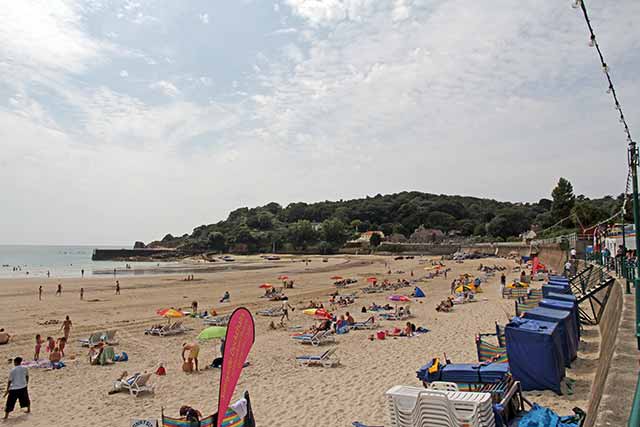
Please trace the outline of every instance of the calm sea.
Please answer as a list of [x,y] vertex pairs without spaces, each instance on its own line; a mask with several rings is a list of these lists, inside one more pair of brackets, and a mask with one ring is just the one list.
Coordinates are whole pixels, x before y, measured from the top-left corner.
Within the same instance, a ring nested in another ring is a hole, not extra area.
[[[118,275],[131,275],[139,273],[144,269],[147,274],[150,267],[175,265],[177,263],[163,263],[143,262],[127,263],[132,267],[128,270],[125,262],[99,261],[92,261],[91,258],[94,246],[47,246],[25,245],[0,245],[0,278],[14,278],[47,277],[47,272],[50,272],[51,277],[80,277],[83,268],[87,276],[113,273],[115,267]],[[110,246],[100,246],[108,248]]]

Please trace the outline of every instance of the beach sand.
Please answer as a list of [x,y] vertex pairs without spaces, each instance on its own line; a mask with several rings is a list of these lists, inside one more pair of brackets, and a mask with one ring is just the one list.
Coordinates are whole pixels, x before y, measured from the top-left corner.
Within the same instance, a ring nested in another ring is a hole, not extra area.
[[[426,259],[400,260],[379,256],[333,256],[325,264],[320,257],[312,257],[308,266],[298,257],[284,257],[279,262],[240,257],[228,270],[196,274],[196,281],[184,282],[182,276],[160,276],[118,277],[123,293],[115,296],[114,277],[61,280],[64,288],[62,297],[55,297],[56,278],[0,280],[0,294],[3,310],[0,314],[0,325],[15,337],[9,345],[0,346],[0,381],[4,382],[11,366],[8,359],[19,355],[28,360],[33,357],[35,334],[62,336],[59,325],[38,325],[49,319],[63,320],[67,314],[74,321],[64,369],[53,371],[30,369],[30,393],[34,412],[28,415],[16,410],[5,425],[40,426],[129,426],[131,418],[159,418],[162,406],[167,415],[176,415],[181,405],[188,404],[207,414],[216,411],[220,370],[210,370],[189,374],[181,372],[181,343],[193,340],[204,325],[201,319],[185,318],[185,325],[194,329],[185,335],[165,338],[144,335],[143,330],[152,324],[166,322],[155,314],[157,309],[171,307],[189,308],[192,300],[197,300],[201,309],[215,309],[219,314],[230,313],[236,306],[245,306],[252,310],[281,305],[259,297],[265,292],[257,287],[264,282],[278,284],[277,275],[284,274],[295,280],[296,288],[287,291],[292,306],[300,307],[312,299],[327,303],[329,293],[335,289],[329,277],[335,274],[360,280],[352,288],[366,287],[365,278],[374,274],[381,279],[410,278],[411,269],[417,278],[425,274]],[[435,312],[435,305],[448,295],[451,279],[462,273],[475,274],[479,264],[515,266],[513,261],[502,259],[484,259],[446,264],[453,269],[446,279],[439,277],[419,284],[427,294],[422,303],[411,303],[414,324],[428,328],[430,332],[416,337],[369,341],[370,331],[354,331],[337,337],[337,354],[342,364],[336,368],[303,368],[296,365],[295,356],[307,354],[321,354],[327,347],[304,346],[290,339],[291,330],[268,330],[269,321],[278,319],[256,316],[256,341],[236,391],[238,398],[245,389],[250,392],[258,426],[348,426],[356,420],[373,425],[386,425],[384,391],[395,385],[421,386],[414,372],[433,357],[446,357],[460,363],[478,361],[473,337],[477,332],[494,332],[496,320],[502,324],[514,313],[514,301],[499,298],[499,273],[485,284],[477,302],[458,306],[450,313]],[[566,375],[576,381],[574,395],[557,396],[551,392],[525,393],[530,399],[568,414],[575,405],[586,409],[591,380],[596,366],[599,340],[597,328],[586,328],[579,358]],[[87,352],[77,341],[93,332],[116,328],[119,342],[115,352],[127,351],[130,361],[107,366],[89,366]],[[137,398],[124,393],[108,395],[112,383],[124,369],[130,373],[154,370],[162,362],[169,373],[164,377],[153,376],[155,392]],[[355,304],[337,312],[350,311],[356,320],[364,320],[370,315],[359,312],[364,305],[386,303],[387,294],[361,295]],[[204,366],[219,354],[219,342],[208,342],[201,346],[200,365]],[[290,316],[289,327],[308,327],[316,322],[296,309]],[[231,292],[231,304],[217,303],[225,289]],[[404,327],[404,322],[382,321],[382,328]],[[38,301],[37,291],[39,284],[45,287],[44,301]],[[385,261],[393,272],[402,271],[406,273],[386,275]],[[85,289],[84,301],[79,300],[80,287]],[[398,293],[409,294],[412,288],[403,288]],[[509,273],[508,278],[515,278],[517,273]]]

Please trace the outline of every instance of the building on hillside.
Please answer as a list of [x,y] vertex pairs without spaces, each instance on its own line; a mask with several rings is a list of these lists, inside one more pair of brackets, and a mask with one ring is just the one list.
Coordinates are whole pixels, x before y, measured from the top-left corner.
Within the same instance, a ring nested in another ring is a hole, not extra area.
[[530,230],[525,232],[524,232],[519,235],[523,242],[527,243],[531,243],[531,241],[535,239],[537,236],[536,232],[532,230]]
[[409,238],[410,243],[435,243],[440,242],[444,239],[445,235],[443,231],[438,229],[430,228],[425,228],[423,224],[413,232]]
[[320,222],[311,222],[311,227],[312,225],[313,230],[317,232],[322,230],[322,223]]
[[350,243],[369,243],[372,235],[374,234],[378,234],[381,238],[383,241],[385,238],[385,234],[381,231],[377,231],[373,230],[375,231],[369,231],[361,233],[359,237],[356,239],[349,242]]

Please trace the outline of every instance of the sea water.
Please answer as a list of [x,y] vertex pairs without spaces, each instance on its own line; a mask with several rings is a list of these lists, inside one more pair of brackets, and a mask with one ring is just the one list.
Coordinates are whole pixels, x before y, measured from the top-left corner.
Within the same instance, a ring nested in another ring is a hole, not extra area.
[[[47,277],[47,272],[52,277],[81,277],[83,269],[86,277],[103,274],[113,274],[113,270],[117,269],[117,275],[131,275],[136,274],[144,270],[147,273],[152,272],[152,267],[164,267],[174,265],[178,263],[134,262],[108,261],[91,261],[94,246],[14,245],[0,245],[0,278],[38,278]],[[116,246],[101,246],[101,248],[120,248]]]

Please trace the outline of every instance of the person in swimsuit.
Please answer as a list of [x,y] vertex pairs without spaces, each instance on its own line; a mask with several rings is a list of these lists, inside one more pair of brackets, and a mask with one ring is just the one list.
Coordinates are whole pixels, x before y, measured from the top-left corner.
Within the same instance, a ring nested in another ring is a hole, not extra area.
[[65,349],[67,339],[64,337],[60,337],[58,340],[57,344],[57,348],[58,348],[62,356],[64,356],[64,347]]
[[65,339],[68,339],[70,332],[71,326],[72,328],[72,323],[68,314],[62,324],[61,330],[63,330]]
[[40,356],[40,353],[42,345],[44,342],[40,334],[37,334],[35,338],[36,343],[35,345],[34,360],[38,360]]
[[56,293],[55,295],[57,296],[61,296],[62,294],[62,284],[60,283],[59,282]]
[[47,338],[47,346],[46,348],[47,352],[51,352],[54,350],[55,346],[55,340],[50,336],[48,337]]
[[[200,349],[199,345],[196,343],[183,343],[182,356],[183,361],[188,363],[190,365],[193,363],[195,366],[195,371],[198,371],[198,357]],[[189,357],[185,358],[185,353],[188,352],[188,356]]]
[[42,300],[43,288],[42,286],[39,286],[39,298],[40,302]]

